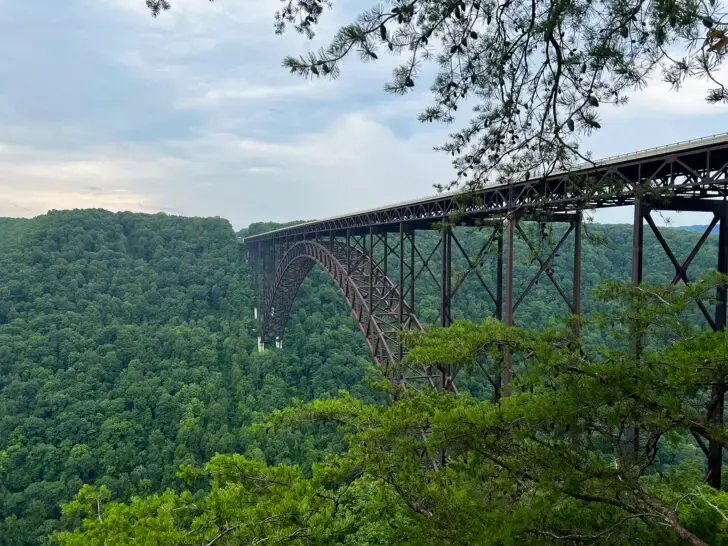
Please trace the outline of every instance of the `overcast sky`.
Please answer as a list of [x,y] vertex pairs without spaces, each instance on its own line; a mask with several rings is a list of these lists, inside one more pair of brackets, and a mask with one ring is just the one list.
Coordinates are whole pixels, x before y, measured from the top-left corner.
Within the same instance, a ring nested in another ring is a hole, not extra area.
[[[271,26],[279,0],[174,0],[172,10],[153,20],[141,0],[0,0],[0,32],[4,44],[0,54],[0,216],[33,216],[55,209],[90,207],[228,218],[237,229],[256,221],[318,218],[432,194],[432,185],[452,178],[449,158],[431,149],[445,139],[448,127],[419,124],[415,116],[428,102],[427,88],[402,98],[389,95],[382,90],[394,64],[392,60],[362,65],[355,57],[343,66],[340,80],[311,82],[288,74],[281,66],[282,57],[318,46],[293,33],[276,37]],[[605,110],[601,132],[583,143],[597,158],[728,131],[728,107],[704,104],[705,82],[695,82],[676,95],[659,82],[633,98],[630,106]],[[362,2],[340,1],[320,31],[322,38],[350,19]],[[599,221],[629,221],[631,211],[601,212]],[[697,223],[702,219],[686,213],[672,218],[676,224]]]

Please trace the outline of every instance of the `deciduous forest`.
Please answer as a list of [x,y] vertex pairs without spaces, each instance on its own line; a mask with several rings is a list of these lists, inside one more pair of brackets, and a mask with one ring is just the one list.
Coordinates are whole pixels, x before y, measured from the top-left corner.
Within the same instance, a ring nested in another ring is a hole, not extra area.
[[[653,237],[646,237],[646,285],[637,288],[624,284],[631,272],[631,226],[591,224],[584,238],[584,335],[578,340],[564,321],[566,310],[550,283],[540,283],[518,311],[515,328],[506,328],[489,318],[493,312],[474,278],[463,284],[455,302],[455,323],[449,331],[434,328],[412,337],[409,363],[462,367],[462,392],[412,391],[390,402],[390,388],[375,365],[342,297],[323,271],[315,268],[300,289],[288,324],[283,348],[258,352],[254,285],[240,236],[277,226],[256,224],[237,234],[226,220],[75,210],[26,219],[0,219],[0,545],[175,544],[728,544],[728,495],[705,485],[705,445],[728,443],[726,432],[705,421],[711,385],[724,380],[728,369],[728,335],[706,331],[693,297],[709,297],[723,280],[709,274],[687,289],[663,286],[676,273]],[[497,353],[505,347],[514,353],[516,375],[511,397],[493,402],[486,375],[497,372]],[[424,324],[435,320],[438,302],[437,288],[423,283],[416,312]],[[683,259],[701,233],[664,228],[665,238]],[[715,268],[717,237],[711,236],[691,267],[698,271]],[[464,227],[459,235],[467,252],[476,252],[484,234]],[[527,247],[519,245],[517,271],[536,267]],[[559,235],[559,226],[541,233],[544,246]],[[568,243],[553,269],[570,257]],[[492,262],[484,259],[484,277],[492,272]],[[631,343],[636,331],[641,338],[639,351]]]

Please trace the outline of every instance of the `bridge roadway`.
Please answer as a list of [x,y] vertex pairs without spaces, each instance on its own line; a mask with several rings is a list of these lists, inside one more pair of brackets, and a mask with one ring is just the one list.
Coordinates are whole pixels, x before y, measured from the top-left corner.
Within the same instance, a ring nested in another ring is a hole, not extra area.
[[441,222],[454,214],[466,214],[460,221],[471,225],[486,217],[502,217],[513,212],[566,212],[629,205],[633,205],[640,191],[650,191],[653,196],[707,199],[726,196],[728,181],[728,133],[726,133],[595,161],[594,165],[585,165],[566,172],[554,173],[545,178],[504,185],[488,185],[476,191],[446,193],[426,198],[304,223],[245,238],[245,245],[273,239],[299,238],[332,231],[351,230],[351,234],[365,234],[372,225],[379,231],[399,232],[399,222],[406,222],[415,229],[429,229],[433,223]]
[[[582,211],[633,204],[632,283],[642,282],[644,225],[652,230],[676,271],[672,282],[689,284],[688,268],[715,226],[719,225],[717,270],[728,275],[728,133],[602,160],[572,170],[507,185],[488,185],[474,191],[452,193],[309,222],[244,238],[258,291],[258,305],[255,310],[259,331],[259,350],[272,343],[281,348],[286,324],[299,287],[315,263],[322,267],[330,276],[351,309],[375,361],[384,374],[403,389],[431,386],[455,392],[458,369],[448,366],[413,369],[406,360],[406,348],[401,339],[402,330],[423,329],[416,315],[416,286],[426,278],[434,280],[441,294],[437,324],[445,328],[452,323],[452,300],[467,277],[475,278],[483,288],[483,299],[491,307],[493,316],[507,325],[513,324],[516,309],[544,276],[555,288],[573,317],[581,313],[581,237]],[[699,211],[713,214],[709,225],[685,260],[679,261],[651,217],[652,210]],[[543,223],[560,222],[567,224],[564,235],[543,256],[536,252],[544,241],[536,241],[520,225],[521,220],[535,220]],[[506,349],[486,374],[492,399],[509,395],[513,356]],[[696,301],[708,325],[716,331],[726,327],[728,292],[723,286],[711,302]],[[520,238],[536,256],[538,272],[514,285],[514,238]],[[482,225],[482,246],[473,258],[458,240],[456,226]],[[712,442],[706,451],[711,485],[721,487],[722,445]],[[725,385],[714,385],[707,419],[715,426],[723,426]],[[569,238],[573,239],[573,265],[567,280],[554,276],[555,259]],[[435,250],[420,248],[418,231],[438,229]],[[497,262],[487,273],[482,266],[486,254]],[[453,264],[456,259],[468,265],[453,275]],[[579,334],[578,321],[572,321],[575,335]]]

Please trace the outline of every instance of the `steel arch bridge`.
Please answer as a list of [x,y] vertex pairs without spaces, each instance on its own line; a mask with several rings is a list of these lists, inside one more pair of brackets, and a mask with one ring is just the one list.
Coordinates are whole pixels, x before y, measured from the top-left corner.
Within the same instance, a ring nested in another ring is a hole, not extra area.
[[375,361],[388,374],[398,373],[393,367],[402,359],[404,348],[399,338],[400,329],[422,328],[409,305],[402,299],[398,286],[393,283],[379,265],[373,262],[366,253],[345,246],[336,241],[329,243],[303,240],[291,245],[279,263],[274,276],[270,282],[263,309],[261,328],[267,337],[274,337],[278,346],[282,346],[282,338],[295,296],[302,282],[315,264],[321,266],[329,275],[352,311]]
[[[334,240],[326,243],[314,241],[300,241],[291,245],[282,258],[269,285],[261,317],[259,349],[264,347],[265,339],[273,339],[277,348],[281,347],[286,324],[296,295],[303,281],[315,265],[321,266],[337,287],[353,314],[376,363],[386,376],[402,384],[405,388],[413,382],[425,381],[429,386],[435,386],[433,370],[413,368],[406,371],[399,368],[406,350],[400,336],[402,330],[424,330],[399,288],[386,274],[386,267],[371,259],[367,253]],[[453,380],[445,375],[445,388],[455,389]]]
[[[581,232],[583,211],[628,205],[634,208],[632,252],[632,282],[642,282],[644,226],[649,226],[676,271],[672,283],[689,283],[688,268],[714,228],[719,225],[717,270],[728,275],[728,133],[603,160],[573,170],[505,185],[489,185],[474,191],[453,193],[300,224],[244,238],[244,244],[253,268],[258,293],[259,349],[269,344],[282,345],[285,325],[298,289],[315,263],[331,276],[353,313],[376,362],[393,382],[406,385],[420,381],[441,389],[455,390],[455,371],[444,367],[410,371],[401,365],[406,352],[398,334],[403,330],[423,328],[416,316],[416,287],[426,279],[434,280],[440,292],[438,326],[447,327],[452,323],[452,300],[467,277],[479,282],[494,317],[511,326],[519,306],[542,278],[551,283],[565,303],[567,313],[577,315],[581,312]],[[713,215],[710,224],[686,259],[679,261],[651,217],[652,211],[702,211]],[[537,244],[520,223],[535,219],[541,222],[566,224],[563,234],[545,256],[537,256],[536,272],[514,285],[514,239],[519,238],[535,255]],[[717,331],[727,326],[728,290],[719,287],[713,302],[696,302],[709,326]],[[456,233],[460,225],[482,227],[482,249],[473,256],[465,250]],[[722,425],[726,386],[714,386],[708,417],[713,424]],[[722,447],[712,443],[706,452],[712,485],[720,486]],[[500,374],[493,383],[494,393],[507,395],[511,372],[510,355],[505,350]],[[553,273],[557,255],[568,246],[574,249],[566,282]],[[496,255],[495,274],[484,278],[478,256],[487,251]],[[439,233],[435,248],[424,250],[416,233],[436,229]],[[461,271],[452,271],[456,259],[465,264]]]

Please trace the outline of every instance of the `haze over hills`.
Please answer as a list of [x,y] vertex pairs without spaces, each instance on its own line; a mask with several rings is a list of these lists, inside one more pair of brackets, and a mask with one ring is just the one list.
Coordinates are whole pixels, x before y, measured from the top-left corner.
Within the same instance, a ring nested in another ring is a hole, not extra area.
[[[706,225],[697,225],[679,226],[678,230],[679,229],[690,231],[704,232],[708,227],[707,223]],[[711,233],[717,235],[719,230],[719,226],[717,224],[713,229]]]

